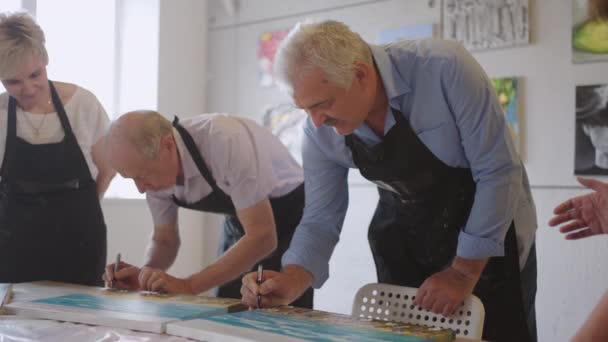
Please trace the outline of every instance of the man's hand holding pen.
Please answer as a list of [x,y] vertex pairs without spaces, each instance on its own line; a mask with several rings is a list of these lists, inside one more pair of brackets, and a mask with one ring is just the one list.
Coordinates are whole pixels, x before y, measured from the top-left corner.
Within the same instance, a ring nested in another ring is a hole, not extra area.
[[243,277],[241,291],[243,303],[252,308],[258,307],[258,296],[260,296],[259,307],[269,307],[283,305],[288,305],[297,299],[313,284],[313,275],[300,266],[294,265],[286,265],[281,272],[266,270],[262,272],[262,277],[261,284],[258,284],[258,272],[251,272]]

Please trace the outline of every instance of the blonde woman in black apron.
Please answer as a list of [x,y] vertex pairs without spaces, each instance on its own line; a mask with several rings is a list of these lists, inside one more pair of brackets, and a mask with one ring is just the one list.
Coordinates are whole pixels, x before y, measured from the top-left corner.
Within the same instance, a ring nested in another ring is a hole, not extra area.
[[99,201],[115,172],[103,161],[101,144],[98,142],[109,122],[107,115],[93,94],[74,84],[48,81],[46,70],[48,59],[43,31],[27,13],[4,14],[0,15],[0,78],[7,92],[0,95],[0,232],[0,282],[23,282],[41,280],[49,280],[90,285],[103,285],[102,277],[106,256],[106,228]]

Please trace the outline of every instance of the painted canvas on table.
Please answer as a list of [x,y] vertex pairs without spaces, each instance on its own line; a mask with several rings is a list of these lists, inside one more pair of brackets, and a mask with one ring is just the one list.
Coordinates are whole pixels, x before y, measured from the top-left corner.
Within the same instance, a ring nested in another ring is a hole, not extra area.
[[447,342],[454,341],[455,335],[453,331],[446,329],[436,329],[399,322],[363,320],[358,320],[346,315],[292,307],[279,307],[276,308],[246,311],[169,324],[166,329],[169,334],[202,340],[259,341],[299,341],[348,341],[375,342],[384,341],[417,342]]
[[290,29],[271,32],[267,32],[263,33],[259,41],[257,56],[259,71],[259,85],[267,87],[272,86],[274,83],[272,70],[273,70],[274,57],[278,46],[288,33]]
[[162,294],[147,292],[134,292],[48,282],[35,282],[15,284],[15,296],[11,302],[5,306],[7,312],[14,315],[72,322],[161,333],[165,332],[166,324],[173,321],[204,317],[208,315],[221,314],[233,311],[246,309],[238,299],[227,299],[211,297]]
[[518,105],[519,85],[518,79],[514,77],[507,77],[505,78],[495,78],[491,80],[493,86],[496,92],[501,107],[505,116],[510,133],[515,145],[517,152],[521,154],[520,145],[520,137]]
[[451,39],[460,41],[468,50],[473,51],[529,44],[529,23],[528,0],[444,0],[442,6],[442,33],[444,39]]
[[584,85],[576,87],[576,103],[575,160],[574,173],[577,175],[608,175],[608,84],[602,85]]
[[573,0],[573,8],[572,49],[573,63],[579,63],[603,61],[608,61],[608,20],[602,20],[593,16],[594,10],[589,7],[589,0]]
[[403,26],[398,28],[386,29],[380,32],[378,38],[378,44],[387,44],[402,40],[422,39],[435,37],[435,25],[428,23],[430,24],[423,24]]

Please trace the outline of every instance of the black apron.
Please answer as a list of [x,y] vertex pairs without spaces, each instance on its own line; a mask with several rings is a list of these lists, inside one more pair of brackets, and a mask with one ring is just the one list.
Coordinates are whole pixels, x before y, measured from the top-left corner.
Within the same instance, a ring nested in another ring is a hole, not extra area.
[[[225,215],[222,236],[217,255],[221,255],[237,242],[244,234],[244,230],[236,215],[236,210],[230,197],[219,188],[191,136],[179,123],[179,119],[175,117],[173,125],[179,133],[201,174],[212,189],[211,193],[197,202],[190,204],[180,200],[173,196],[173,200],[178,206],[199,211],[216,213]],[[281,271],[281,257],[288,248],[294,232],[300,221],[304,206],[304,185],[302,184],[288,194],[281,197],[270,199],[277,231],[278,245],[274,252],[260,262],[266,270]],[[240,292],[241,286],[241,277],[218,287],[217,295],[220,297],[240,299],[242,296]],[[312,308],[313,302],[313,289],[309,288],[300,298],[291,304],[298,307]],[[250,271],[256,271],[257,266]]]
[[[466,224],[473,203],[476,187],[470,169],[450,167],[437,158],[419,139],[401,112],[392,109],[396,124],[390,129],[379,144],[369,147],[353,133],[345,137],[345,143],[351,149],[354,163],[365,178],[377,184],[380,198],[368,232],[368,238],[376,266],[378,282],[419,288],[426,278],[448,267],[455,256],[460,229]],[[490,259],[474,291],[484,304],[486,312],[483,339],[494,341],[531,341],[530,333],[525,318],[528,313],[523,303],[515,228],[511,223],[505,242],[505,256]],[[533,294],[525,288],[526,295],[534,297],[536,286],[535,261],[533,248],[528,262],[533,262],[534,272],[526,287],[533,287]]]
[[95,286],[103,285],[102,277],[106,261],[106,229],[94,180],[73,132],[62,104],[53,84],[49,81],[53,103],[65,134],[64,139],[58,143],[35,145],[29,143],[16,136],[16,99],[9,98],[6,149],[1,171],[0,194],[0,282],[25,282],[41,280],[49,280]]

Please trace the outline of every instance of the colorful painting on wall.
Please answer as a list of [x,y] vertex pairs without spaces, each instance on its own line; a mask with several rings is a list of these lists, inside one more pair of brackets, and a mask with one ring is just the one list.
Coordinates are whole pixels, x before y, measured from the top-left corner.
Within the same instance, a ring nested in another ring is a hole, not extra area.
[[491,80],[493,86],[496,92],[502,109],[504,113],[507,124],[516,148],[516,151],[521,154],[520,145],[520,135],[518,106],[519,82],[516,77],[507,77],[503,78],[495,78]]
[[387,29],[380,32],[378,38],[378,44],[387,44],[402,40],[418,39],[431,38],[436,36],[435,25],[431,24],[420,24],[418,25],[412,25],[404,26],[397,28]]
[[273,72],[273,66],[275,54],[278,46],[288,33],[290,29],[271,32],[266,32],[262,34],[259,43],[257,55],[259,71],[259,83],[261,86],[268,87],[274,85]]
[[510,1],[498,0],[444,0],[442,4],[442,14],[443,38],[461,41],[468,50],[473,51],[529,44],[529,23],[528,0],[514,0]]
[[305,111],[297,108],[290,104],[280,104],[267,109],[263,117],[263,124],[266,128],[270,129],[273,134],[279,138],[299,164],[302,165],[302,160],[301,151],[303,134],[303,126],[307,116]]
[[576,87],[575,140],[575,158],[574,173],[577,175],[608,175],[608,84],[602,85],[584,85]]
[[595,12],[590,9],[588,0],[573,0],[572,57],[574,63],[579,63],[603,61],[608,61],[608,20],[603,20],[590,15]]

